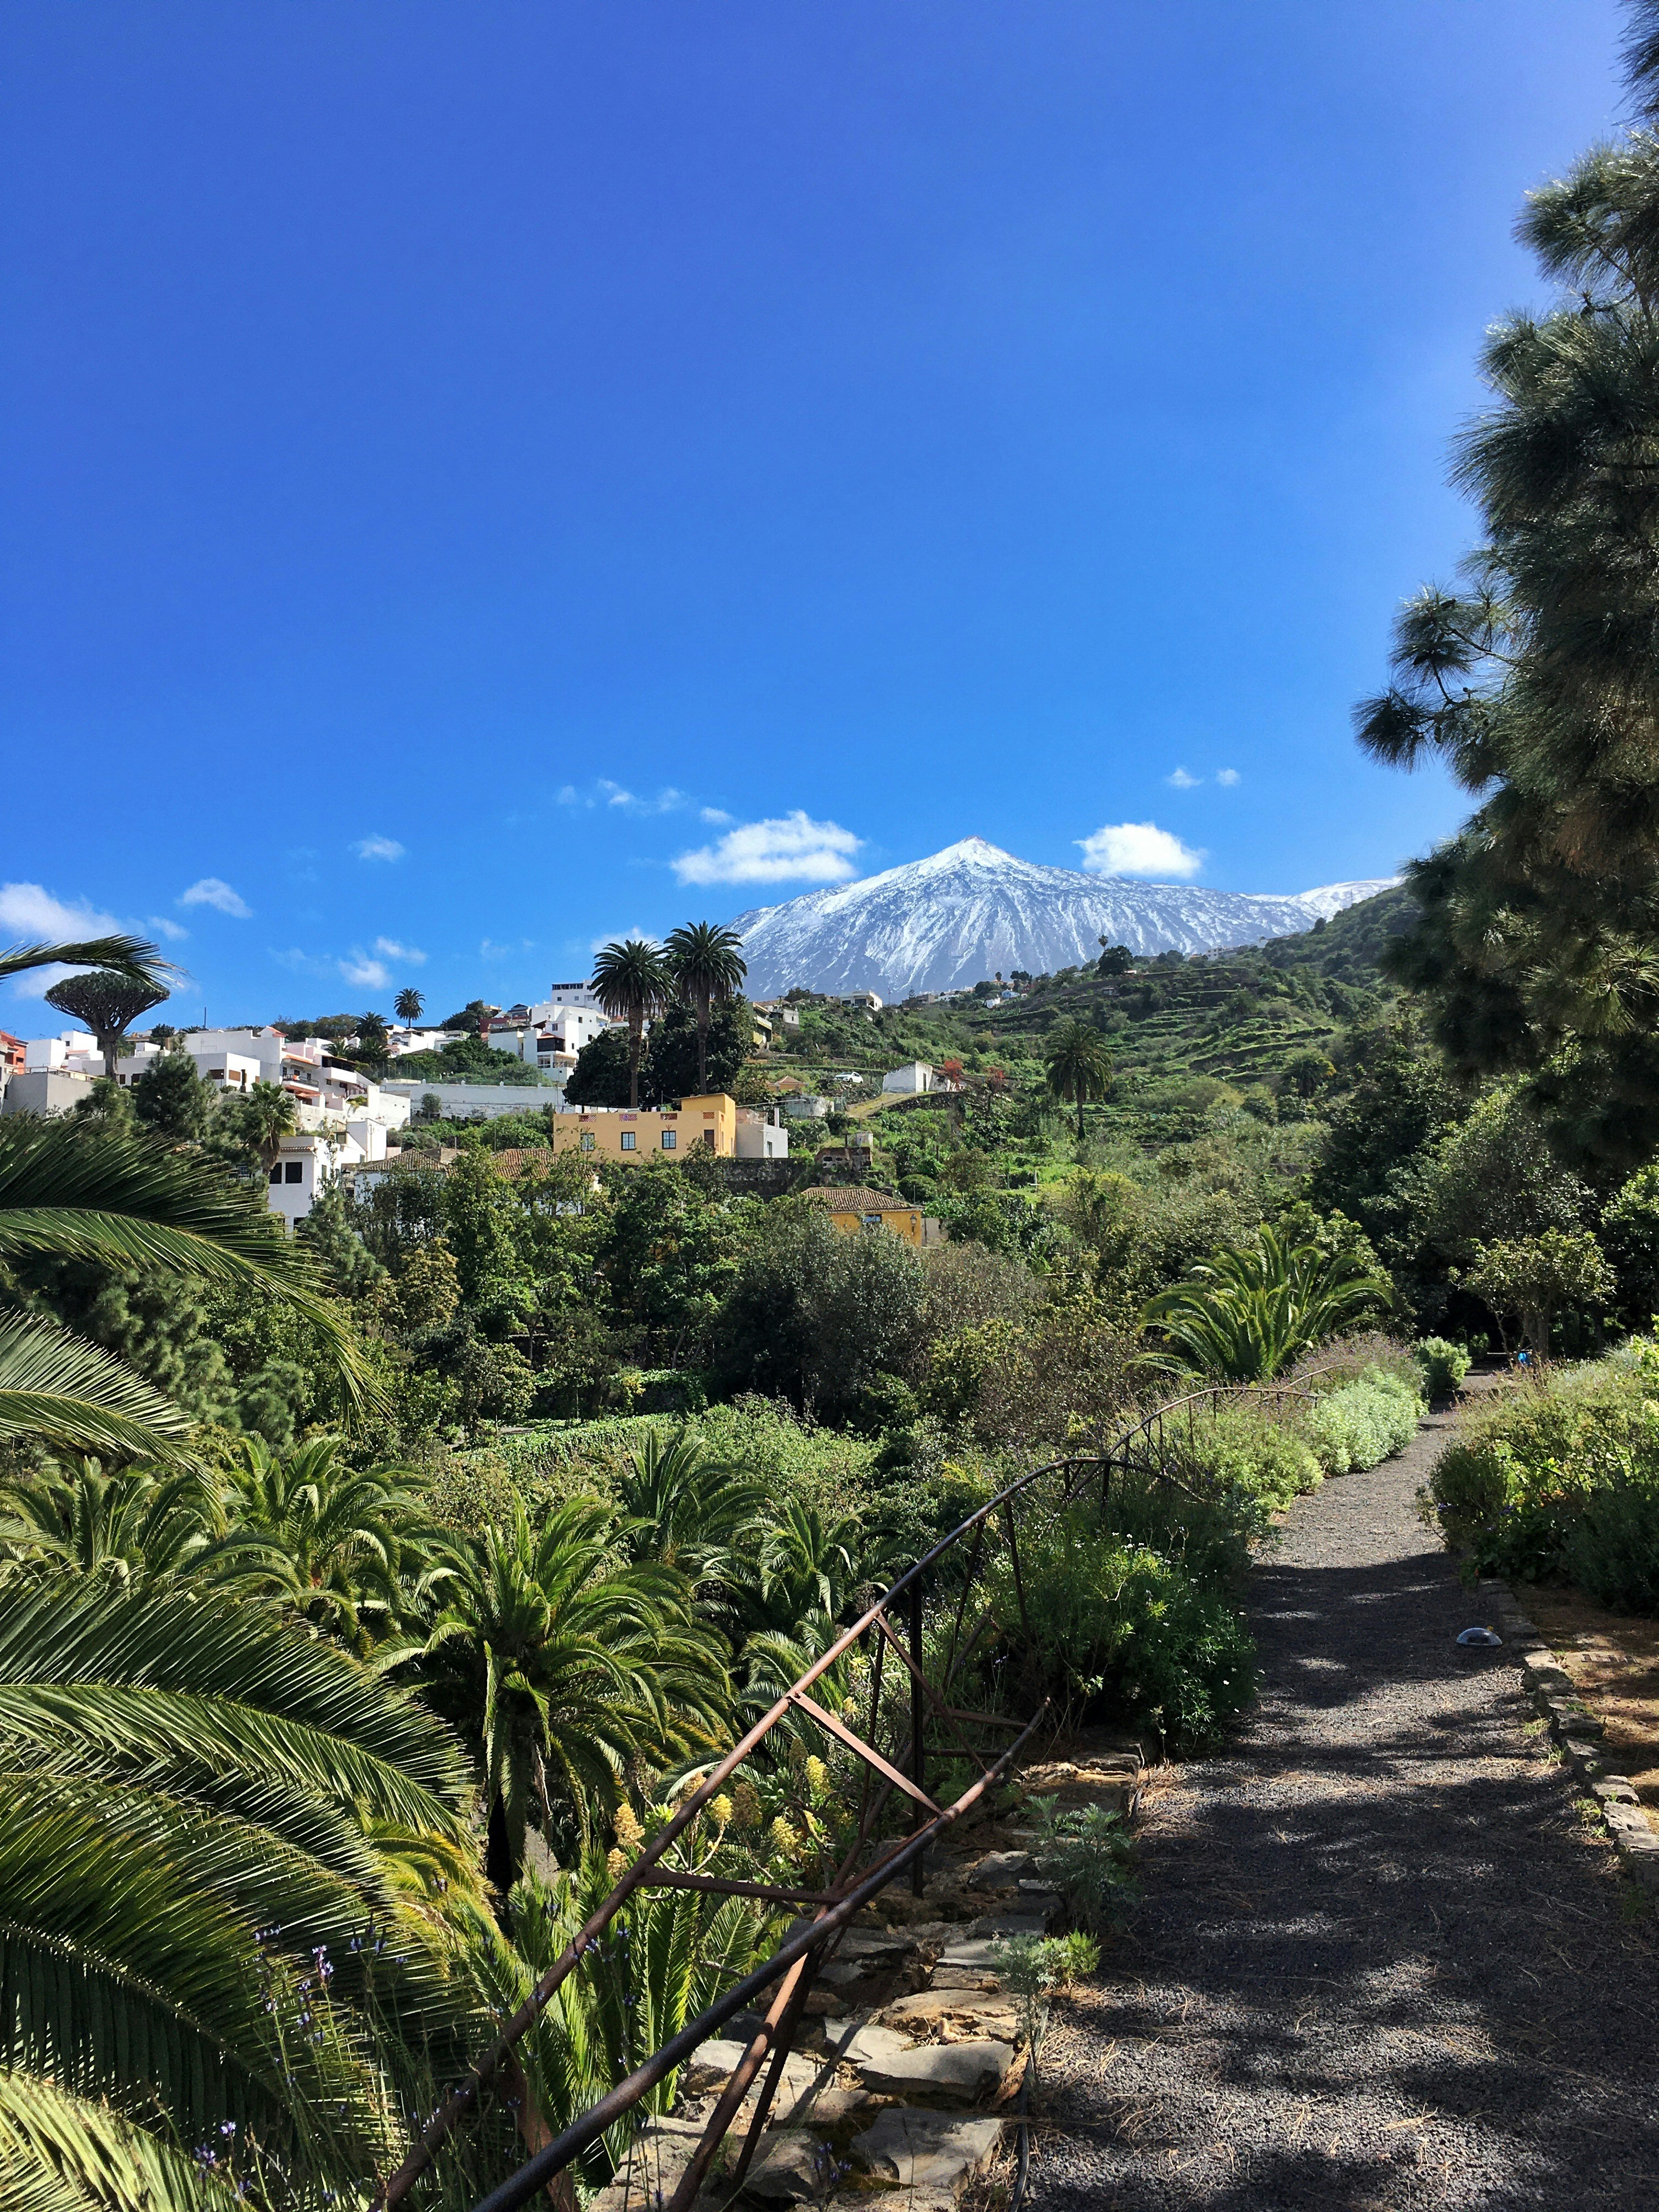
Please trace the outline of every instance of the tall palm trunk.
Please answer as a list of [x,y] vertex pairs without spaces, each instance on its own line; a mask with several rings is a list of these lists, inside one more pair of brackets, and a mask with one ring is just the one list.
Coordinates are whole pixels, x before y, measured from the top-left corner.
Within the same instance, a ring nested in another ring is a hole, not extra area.
[[707,989],[700,989],[696,995],[696,1018],[698,1083],[700,1095],[708,1095],[707,1058],[708,1042],[711,1022],[712,1000]]
[[630,1016],[629,1032],[630,1110],[638,1111],[639,1068],[643,1041],[643,1021],[641,1013],[636,1010]]

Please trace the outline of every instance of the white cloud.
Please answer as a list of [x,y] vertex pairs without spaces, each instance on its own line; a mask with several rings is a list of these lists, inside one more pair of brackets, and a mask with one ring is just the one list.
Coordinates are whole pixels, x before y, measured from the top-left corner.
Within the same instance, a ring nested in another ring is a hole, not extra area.
[[372,833],[354,842],[350,849],[362,860],[395,862],[404,856],[405,847],[395,840],[378,833]]
[[566,784],[561,787],[556,795],[556,802],[562,805],[574,805],[579,803],[579,795],[574,785]]
[[208,906],[232,918],[252,919],[252,910],[236,891],[221,878],[210,877],[200,879],[180,895],[178,903],[183,906]]
[[1241,781],[1240,772],[1236,769],[1229,768],[1218,771],[1216,780],[1218,784],[1225,787],[1232,787],[1237,786]]
[[374,940],[374,952],[415,965],[424,964],[428,957],[422,950],[381,936]]
[[842,883],[854,874],[853,856],[860,849],[863,840],[832,822],[816,822],[799,808],[787,816],[738,826],[716,842],[678,856],[672,864],[681,884],[704,885],[803,880],[819,883]]
[[597,954],[611,943],[635,940],[653,945],[659,941],[635,924],[626,930],[597,937],[591,940],[588,948],[590,954]]
[[357,987],[377,989],[385,988],[390,982],[389,972],[382,962],[355,951],[348,957],[339,960],[337,964],[341,977],[347,982]]
[[[112,917],[82,902],[63,902],[36,884],[9,883],[0,886],[0,936],[16,942],[69,942],[120,933],[121,925]],[[14,981],[13,991],[20,997],[37,999],[72,969],[57,966],[25,972]]]
[[181,942],[187,939],[190,933],[181,926],[167,917],[153,915],[147,917],[147,926],[168,942]]
[[1183,766],[1178,766],[1165,780],[1170,786],[1179,790],[1188,790],[1199,787],[1204,779],[1191,775]]
[[665,787],[653,798],[643,798],[607,779],[600,778],[597,787],[603,793],[608,806],[641,815],[660,815],[682,810],[690,804],[687,795],[672,787]]
[[1178,838],[1150,823],[1105,825],[1087,838],[1076,841],[1083,852],[1085,871],[1102,875],[1191,878],[1201,866],[1204,854],[1184,845]]
[[732,823],[734,818],[731,814],[720,808],[706,806],[700,809],[699,817],[704,823],[713,826],[723,826]]

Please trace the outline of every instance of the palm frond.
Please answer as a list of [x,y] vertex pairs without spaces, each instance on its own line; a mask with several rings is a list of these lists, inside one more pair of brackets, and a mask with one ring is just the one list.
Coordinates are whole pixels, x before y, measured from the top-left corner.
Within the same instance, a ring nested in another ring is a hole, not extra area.
[[310,1251],[288,1238],[276,1217],[253,1210],[246,1190],[196,1157],[150,1135],[88,1131],[70,1119],[18,1116],[0,1122],[0,1259],[40,1255],[155,1266],[246,1290],[255,1286],[281,1297],[303,1313],[330,1353],[349,1402],[361,1411],[378,1395],[349,1324],[327,1295]]
[[91,939],[54,944],[43,942],[15,945],[0,951],[0,980],[45,966],[56,965],[106,969],[143,988],[176,975],[176,971],[162,959],[158,948],[152,942],[132,935],[115,934]]
[[74,1335],[43,1317],[0,1313],[0,1437],[30,1433],[70,1447],[107,1455],[151,1457],[166,1455],[191,1426],[184,1413],[111,1352]]
[[237,2212],[240,2199],[228,2154],[212,2168],[149,2136],[109,2106],[76,2097],[55,2082],[24,2073],[0,2074],[0,2202],[11,2212]]

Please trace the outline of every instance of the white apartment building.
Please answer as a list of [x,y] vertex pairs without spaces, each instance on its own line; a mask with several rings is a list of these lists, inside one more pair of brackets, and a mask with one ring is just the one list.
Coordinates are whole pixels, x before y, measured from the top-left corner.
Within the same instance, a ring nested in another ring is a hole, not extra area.
[[581,1048],[614,1025],[597,1006],[581,1006],[555,1000],[528,1008],[525,1017],[503,1016],[492,1022],[487,1041],[492,1049],[507,1051],[549,1073],[571,1070]]
[[[328,1039],[289,1040],[267,1027],[191,1032],[175,1038],[166,1049],[184,1051],[193,1060],[203,1080],[225,1090],[245,1091],[261,1080],[280,1085],[295,1101],[300,1130],[283,1140],[283,1151],[271,1175],[267,1202],[291,1223],[308,1214],[318,1192],[345,1165],[386,1156],[387,1131],[407,1127],[412,1109],[410,1097],[377,1084],[340,1059]],[[103,1072],[103,1060],[93,1036],[74,1030],[27,1042],[25,1072],[11,1079],[0,1112],[57,1114],[71,1110]],[[141,1039],[118,1062],[117,1081],[125,1086],[135,1084],[163,1048]]]

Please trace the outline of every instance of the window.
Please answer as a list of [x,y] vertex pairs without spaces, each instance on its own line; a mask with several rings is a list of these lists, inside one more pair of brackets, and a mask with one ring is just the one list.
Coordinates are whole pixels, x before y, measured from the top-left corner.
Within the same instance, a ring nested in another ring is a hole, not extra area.
[[591,1133],[582,1133],[580,1140],[580,1149],[585,1152],[592,1152],[595,1146],[595,1136]]
[[276,1185],[281,1183],[283,1177],[282,1164],[278,1163],[270,1169],[269,1178],[270,1184]]
[[862,1226],[866,1231],[879,1231],[882,1226],[882,1216],[879,1212],[865,1214],[862,1218]]
[[713,1129],[705,1129],[702,1133],[702,1143],[704,1147],[714,1151],[716,1145],[716,1134]]
[[636,1138],[635,1132],[629,1130],[621,1133],[620,1140],[620,1149],[625,1152],[636,1150]]
[[299,1159],[291,1159],[284,1164],[285,1181],[288,1184],[300,1184],[303,1179],[303,1162]]
[[661,1135],[661,1148],[665,1151],[672,1151],[677,1149],[677,1132],[672,1129],[663,1129]]

